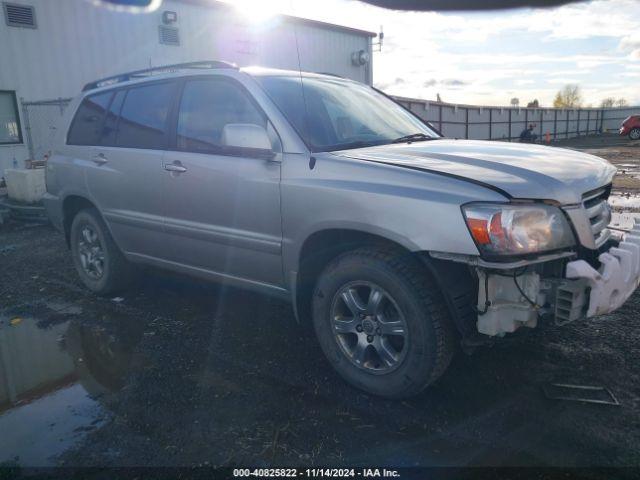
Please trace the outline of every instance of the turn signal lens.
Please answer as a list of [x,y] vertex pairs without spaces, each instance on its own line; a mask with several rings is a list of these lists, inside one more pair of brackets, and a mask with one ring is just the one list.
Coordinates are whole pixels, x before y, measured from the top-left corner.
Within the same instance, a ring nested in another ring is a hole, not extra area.
[[487,224],[486,220],[482,219],[475,218],[471,218],[466,220],[474,240],[479,244],[490,244],[491,242],[488,232]]

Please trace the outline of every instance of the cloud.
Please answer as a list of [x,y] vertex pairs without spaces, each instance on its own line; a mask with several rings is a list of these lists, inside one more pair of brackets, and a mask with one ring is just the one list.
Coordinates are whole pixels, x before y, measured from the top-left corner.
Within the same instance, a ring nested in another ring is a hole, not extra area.
[[469,85],[469,82],[457,79],[447,79],[437,80],[432,78],[423,82],[423,87],[431,87],[439,85],[449,87],[458,87],[462,86]]
[[556,84],[560,84],[564,85],[569,84],[579,84],[580,80],[573,78],[553,78],[546,81],[549,83]]
[[[437,92],[450,102],[507,104],[512,95],[522,99],[537,98],[544,104],[550,104],[558,88],[565,83],[580,83],[587,103],[597,104],[607,93],[626,97],[632,104],[634,95],[640,97],[640,90],[635,87],[638,77],[619,75],[623,72],[635,72],[634,66],[640,66],[640,15],[630,14],[638,9],[636,0],[599,0],[576,3],[550,9],[529,9],[476,13],[403,12],[386,10],[353,0],[300,0],[293,2],[282,0],[292,6],[288,13],[377,32],[384,25],[385,39],[382,51],[373,53],[374,83],[388,93],[411,97],[435,98]],[[626,87],[616,87],[612,79],[621,80]]]
[[446,79],[441,81],[442,85],[453,86],[461,86],[468,85],[469,83],[462,80],[454,79]]
[[396,77],[395,79],[389,82],[376,83],[376,86],[381,89],[387,89],[405,84],[406,83],[404,79]]
[[619,49],[623,51],[629,51],[628,59],[632,61],[640,60],[640,33],[635,33],[635,32],[630,35],[623,37],[620,41],[619,45]]

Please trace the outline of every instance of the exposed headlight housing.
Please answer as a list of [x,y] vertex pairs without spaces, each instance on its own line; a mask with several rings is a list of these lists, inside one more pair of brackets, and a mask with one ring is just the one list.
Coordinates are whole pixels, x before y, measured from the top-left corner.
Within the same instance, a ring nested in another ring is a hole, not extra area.
[[507,204],[471,203],[463,206],[462,210],[469,230],[481,254],[489,257],[523,255],[557,250],[575,245],[575,238],[568,222],[562,211],[558,208],[550,205],[540,204]]

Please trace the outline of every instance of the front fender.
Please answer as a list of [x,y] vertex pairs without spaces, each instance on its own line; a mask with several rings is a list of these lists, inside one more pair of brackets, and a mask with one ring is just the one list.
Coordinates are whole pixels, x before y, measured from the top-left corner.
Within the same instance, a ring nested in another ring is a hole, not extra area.
[[317,155],[316,165],[312,170],[304,160],[284,158],[281,184],[283,231],[283,256],[285,273],[298,270],[300,254],[306,240],[321,230],[336,229],[352,230],[378,236],[398,244],[410,251],[436,251],[478,256],[478,251],[468,231],[460,209],[462,204],[472,201],[505,201],[505,197],[490,189],[462,180],[396,166],[356,161],[324,153]]

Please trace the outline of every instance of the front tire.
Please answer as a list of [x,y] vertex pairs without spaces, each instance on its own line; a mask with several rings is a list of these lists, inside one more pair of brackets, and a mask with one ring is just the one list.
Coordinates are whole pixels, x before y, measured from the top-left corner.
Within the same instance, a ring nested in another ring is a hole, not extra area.
[[92,291],[100,295],[108,295],[123,289],[128,286],[132,278],[132,270],[130,265],[116,245],[107,227],[97,210],[92,208],[80,211],[74,218],[71,226],[70,237],[71,251],[75,267],[84,285]]
[[640,128],[633,128],[629,133],[629,138],[632,140],[636,140],[640,139]]
[[442,294],[423,267],[406,253],[379,248],[362,248],[341,255],[329,264],[319,278],[313,295],[313,322],[318,340],[329,362],[347,382],[371,394],[391,398],[404,398],[417,394],[440,377],[448,366],[453,354],[453,334],[450,320]]

